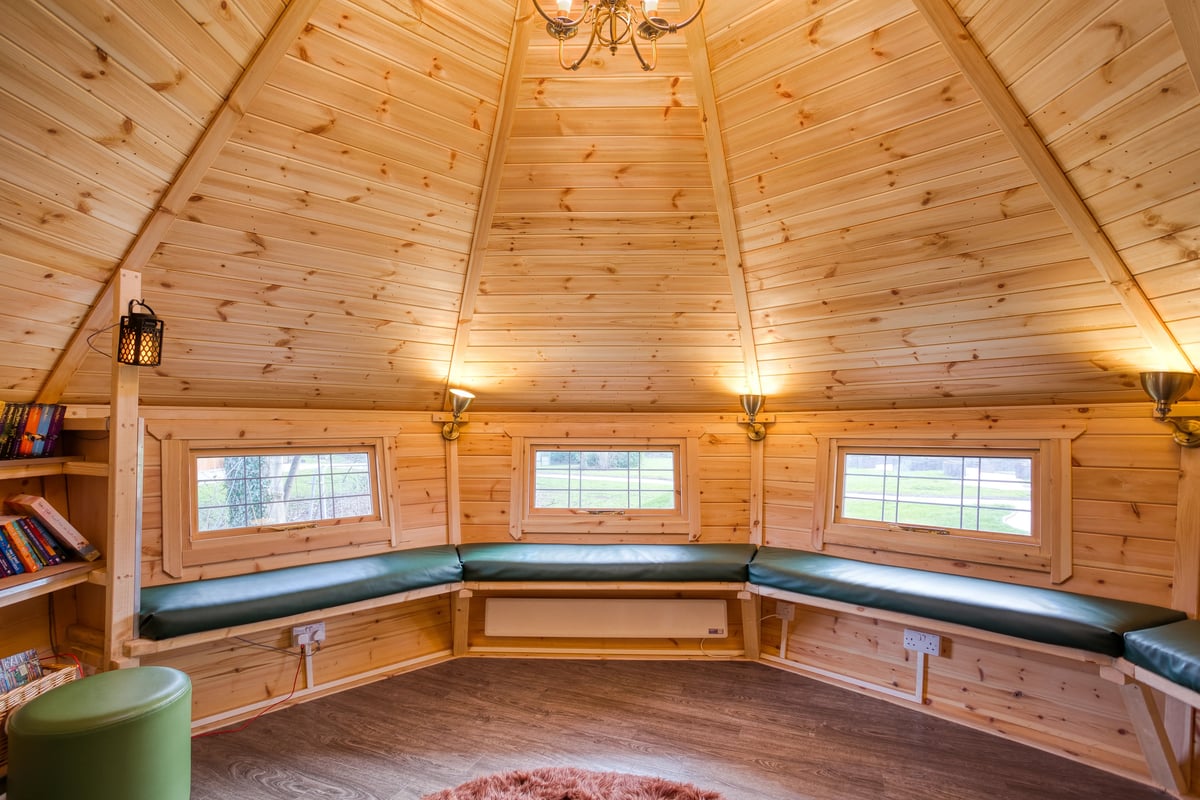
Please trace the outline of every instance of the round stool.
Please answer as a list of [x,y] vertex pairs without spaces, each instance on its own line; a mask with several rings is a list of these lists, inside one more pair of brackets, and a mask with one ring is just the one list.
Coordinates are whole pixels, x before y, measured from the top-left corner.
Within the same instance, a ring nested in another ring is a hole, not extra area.
[[186,673],[166,667],[140,667],[101,673],[54,688],[13,711],[8,720],[9,752],[8,800],[187,800],[190,796],[191,740],[191,685]]

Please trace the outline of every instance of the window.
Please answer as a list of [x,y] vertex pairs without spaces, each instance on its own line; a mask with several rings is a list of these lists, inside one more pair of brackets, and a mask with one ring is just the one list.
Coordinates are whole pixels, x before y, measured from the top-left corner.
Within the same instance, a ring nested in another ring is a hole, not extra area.
[[690,439],[658,439],[587,443],[519,437],[513,438],[514,464],[519,465],[514,482],[510,532],[515,539],[530,535],[566,541],[577,535],[593,539],[598,534],[611,535],[619,540],[664,537],[682,541],[699,538],[698,481],[689,477],[697,469],[695,447]]
[[889,452],[867,448],[847,448],[841,451],[839,518],[843,520],[888,523],[903,530],[928,531],[944,535],[952,532],[1028,538],[1032,536],[1033,452],[997,456],[978,453],[948,455],[923,452],[919,450]]
[[534,508],[593,511],[662,510],[674,511],[677,507],[677,454],[675,448],[634,450],[624,449],[569,449],[552,446],[540,446],[533,449],[534,489]]
[[1045,438],[1018,438],[1013,434],[976,439],[935,437],[882,439],[879,434],[817,437],[819,466],[814,501],[814,548],[835,545],[1008,566],[1051,573],[1055,582],[1069,577],[1071,556],[1069,439],[1079,432],[1048,430],[1034,433]]
[[201,534],[235,529],[278,530],[300,523],[318,524],[341,520],[360,521],[377,517],[370,453],[368,449],[323,451],[310,449],[302,452],[199,454],[195,456],[198,523],[197,532]]
[[186,438],[191,431],[178,422],[178,433],[170,423],[155,424],[153,433],[162,443],[163,487],[178,487],[163,492],[163,570],[178,578],[187,567],[341,547],[395,544],[393,497],[389,491],[389,451],[386,438],[373,437],[300,440],[271,436],[271,423],[264,422],[260,440],[227,440]]

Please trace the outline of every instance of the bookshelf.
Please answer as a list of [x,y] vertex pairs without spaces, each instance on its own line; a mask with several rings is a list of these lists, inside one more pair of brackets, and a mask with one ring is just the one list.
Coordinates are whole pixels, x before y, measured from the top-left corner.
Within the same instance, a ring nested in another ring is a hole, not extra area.
[[[0,578],[0,608],[12,605],[89,581],[90,574],[104,563],[100,561],[69,561],[64,563],[46,567],[36,572]],[[43,457],[11,460],[0,460],[0,483],[6,480],[75,475],[97,477],[108,477],[108,465],[104,462],[89,462],[70,457]]]

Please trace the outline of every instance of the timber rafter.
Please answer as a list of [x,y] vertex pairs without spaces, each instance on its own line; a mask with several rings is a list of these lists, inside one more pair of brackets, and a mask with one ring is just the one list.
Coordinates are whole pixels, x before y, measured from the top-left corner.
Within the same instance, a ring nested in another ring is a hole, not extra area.
[[529,41],[531,11],[521,12],[523,5],[519,2],[499,101],[496,121],[490,144],[487,165],[480,193],[480,200],[468,258],[460,309],[446,385],[443,392],[443,408],[448,410],[450,405],[449,388],[459,379],[469,343],[470,332],[482,276],[482,271],[508,150],[508,143],[521,84],[524,74]]
[[89,337],[95,332],[111,325],[112,305],[117,277],[123,270],[141,272],[162,242],[171,226],[216,159],[254,99],[272,74],[297,36],[301,33],[322,0],[291,0],[267,35],[224,101],[217,110],[195,146],[138,233],[134,241],[112,273],[64,350],[37,396],[38,403],[57,403],[87,355]]
[[1042,139],[1031,125],[1025,113],[947,0],[912,0],[920,11],[1026,165],[1082,248],[1099,271],[1102,278],[1112,289],[1140,332],[1162,359],[1174,369],[1195,369],[1140,285]]

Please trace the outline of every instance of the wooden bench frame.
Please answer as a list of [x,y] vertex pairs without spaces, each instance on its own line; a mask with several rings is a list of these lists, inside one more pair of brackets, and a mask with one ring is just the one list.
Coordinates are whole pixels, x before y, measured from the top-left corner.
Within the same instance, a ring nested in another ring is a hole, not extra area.
[[132,639],[125,643],[125,653],[134,659],[142,657],[253,634],[274,629],[301,625],[335,616],[339,616],[384,607],[455,592],[462,588],[462,582],[454,582],[400,592],[346,604],[317,609],[283,617],[271,618],[235,626],[218,628],[156,640],[141,638]]
[[[820,609],[903,625],[935,629],[940,635],[957,636],[1008,646],[1023,652],[1038,653],[1094,666],[1098,676],[1119,686],[1122,701],[1129,716],[1152,781],[1162,789],[1178,797],[1193,797],[1181,765],[1191,760],[1191,744],[1194,734],[1192,709],[1200,709],[1200,694],[1120,658],[1071,647],[1043,643],[961,624],[839,601],[748,583],[748,590],[762,597],[806,607]],[[786,670],[921,704],[922,700],[924,659],[918,659],[917,693],[911,694],[764,653],[758,660]],[[1161,692],[1166,698],[1165,710],[1161,711],[1151,690]],[[785,619],[782,636],[788,636]]]
[[[744,581],[721,582],[717,581],[659,581],[649,582],[627,581],[466,581],[458,592],[453,618],[454,640],[454,656],[464,656],[472,653],[495,654],[493,649],[472,650],[469,645],[470,601],[475,593],[498,592],[514,593],[529,592],[559,592],[584,595],[605,593],[668,594],[724,594],[735,593],[740,607],[743,635],[742,659],[755,660],[759,658],[759,618],[757,597]],[[556,651],[552,648],[514,648],[504,651],[508,653],[531,655]],[[646,655],[641,652],[613,651],[593,651],[605,655]]]
[[[470,603],[476,593],[502,592],[508,594],[558,592],[583,595],[607,593],[735,595],[740,607],[744,648],[731,656],[764,663],[786,670],[921,704],[924,699],[925,653],[918,653],[916,689],[912,694],[761,652],[761,598],[910,626],[933,627],[943,636],[959,636],[1094,666],[1098,676],[1118,685],[1153,783],[1177,797],[1189,797],[1189,784],[1181,765],[1187,765],[1192,756],[1194,709],[1200,709],[1200,694],[1120,658],[1075,648],[1044,643],[961,624],[839,601],[745,582],[589,581],[460,581],[416,589],[286,616],[155,640],[139,638],[125,642],[124,651],[133,660],[196,646],[442,595],[454,595],[451,605],[452,650],[300,691],[296,697],[324,694],[389,674],[467,655],[499,655],[493,648],[472,649],[469,644]],[[592,651],[581,653],[558,651],[552,648],[513,648],[512,654],[531,655],[537,654],[647,656],[648,652]],[[196,721],[204,728],[254,709],[241,708]],[[1162,709],[1152,692],[1160,692],[1164,699]],[[788,621],[784,619],[782,635],[786,641]]]
[[[1195,734],[1194,709],[1200,709],[1200,693],[1176,683],[1122,658],[1116,658],[1111,669],[1103,671],[1102,675],[1120,687],[1123,701],[1132,721],[1153,779],[1164,790],[1178,797],[1190,797],[1190,781],[1184,773],[1184,766],[1189,767],[1193,757],[1192,744]],[[1161,708],[1151,691],[1157,691],[1164,697]]]

